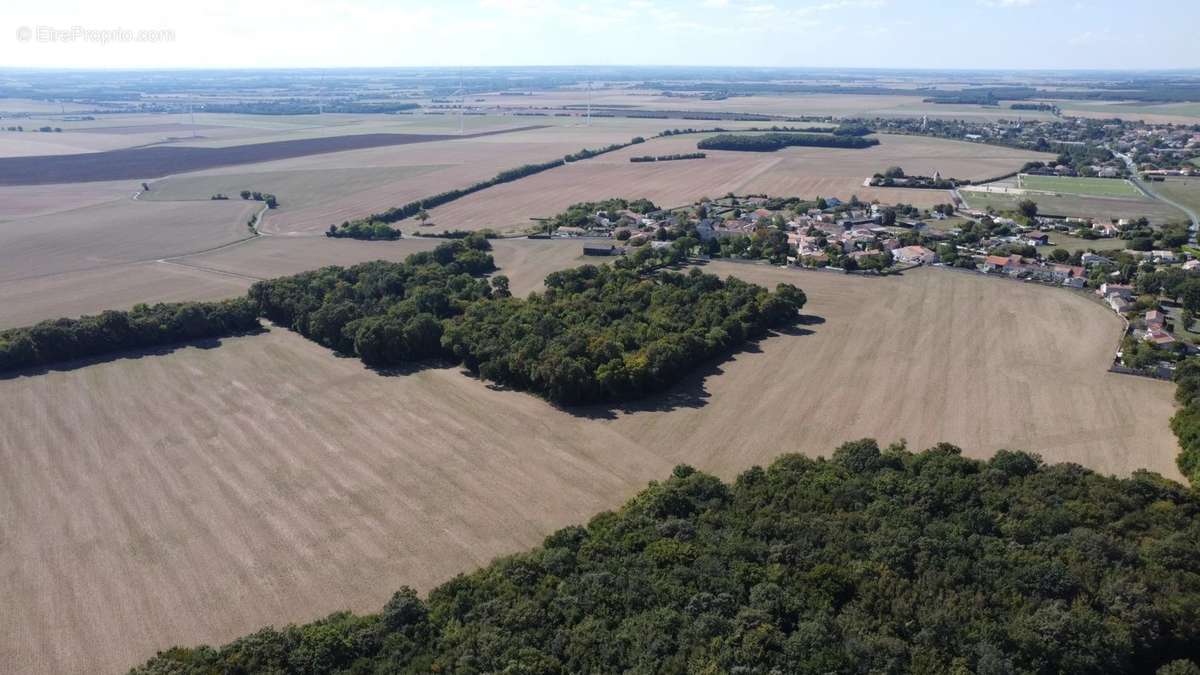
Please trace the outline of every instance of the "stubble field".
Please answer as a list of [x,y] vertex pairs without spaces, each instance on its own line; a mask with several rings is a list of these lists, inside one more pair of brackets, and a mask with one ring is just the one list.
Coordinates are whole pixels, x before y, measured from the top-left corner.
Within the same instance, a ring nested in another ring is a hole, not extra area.
[[[714,262],[707,270],[767,284],[794,281],[811,297],[803,326],[697,374],[667,394],[623,409],[558,410],[527,394],[494,389],[451,368],[426,368],[407,375],[381,376],[286,331],[223,341],[218,348],[183,347],[167,354],[121,359],[0,381],[0,459],[6,467],[0,492],[0,588],[7,600],[0,616],[0,669],[12,672],[117,672],[176,642],[220,642],[269,622],[308,620],[341,608],[374,612],[401,583],[426,589],[456,573],[537,543],[550,531],[620,502],[680,461],[728,476],[789,451],[826,455],[840,441],[866,436],[907,440],[915,448],[945,439],[980,457],[1002,447],[1038,450],[1050,461],[1072,461],[1119,475],[1144,467],[1175,477],[1175,443],[1165,422],[1173,409],[1171,384],[1104,372],[1122,326],[1117,318],[1083,295],[943,270],[918,270],[900,278],[874,279]],[[560,247],[525,254],[544,269],[577,263]]]

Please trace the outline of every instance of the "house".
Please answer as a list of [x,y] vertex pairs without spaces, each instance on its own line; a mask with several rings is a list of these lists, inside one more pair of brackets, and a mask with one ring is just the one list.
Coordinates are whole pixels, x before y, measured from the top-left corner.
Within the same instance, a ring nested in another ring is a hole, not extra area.
[[1056,280],[1060,281],[1072,278],[1076,278],[1083,279],[1086,275],[1086,271],[1083,267],[1057,264],[1051,266],[1050,273]]
[[704,243],[716,238],[716,232],[712,220],[706,218],[699,221],[696,226],[697,237]]
[[1155,262],[1164,263],[1173,263],[1178,261],[1178,256],[1173,251],[1167,250],[1153,250],[1151,253],[1151,257]]
[[1090,266],[1094,264],[1113,264],[1112,260],[1106,257],[1096,254],[1088,252],[1081,255],[1081,263],[1085,266]]
[[1121,230],[1118,226],[1112,223],[1095,223],[1091,226],[1091,230],[1099,236],[1109,238],[1118,236]]
[[563,237],[571,237],[582,236],[586,234],[586,230],[582,227],[568,226],[557,227],[554,233],[556,236]]
[[1024,233],[1023,237],[1028,243],[1034,246],[1043,246],[1047,244],[1050,236],[1047,233],[1038,231]]
[[1128,285],[1124,285],[1109,283],[1105,283],[1100,286],[1099,293],[1102,297],[1109,298],[1116,296],[1125,299],[1130,299],[1133,295],[1133,288]]
[[1082,277],[1069,277],[1062,280],[1062,285],[1070,288],[1081,289],[1085,287],[1087,281]]
[[1119,295],[1107,296],[1107,301],[1110,307],[1116,312],[1120,314],[1124,314],[1132,309],[1134,305],[1132,301]]
[[1172,344],[1176,341],[1171,334],[1161,329],[1147,330],[1143,337],[1144,340],[1158,346],[1167,346]]
[[937,262],[937,255],[932,251],[922,246],[907,246],[892,250],[892,257],[899,263],[906,263],[929,264]]
[[1200,267],[1200,260],[1194,259],[1183,262],[1182,269],[1186,271],[1190,271],[1195,270]]
[[1006,257],[1002,256],[989,255],[984,259],[983,268],[984,272],[999,272],[1011,274],[1015,274],[1023,270],[1024,266],[1021,256],[1015,254]]

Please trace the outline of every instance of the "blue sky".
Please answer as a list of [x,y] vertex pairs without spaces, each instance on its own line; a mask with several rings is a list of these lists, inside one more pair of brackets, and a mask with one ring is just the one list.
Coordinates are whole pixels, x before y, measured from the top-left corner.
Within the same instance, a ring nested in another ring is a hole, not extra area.
[[[192,2],[70,1],[17,2],[0,16],[0,65],[22,67],[280,67],[626,64],[851,67],[1048,69],[1087,68],[1200,68],[1194,33],[1200,24],[1200,0],[1160,0],[1139,11],[1137,2],[1108,0],[823,0],[787,2],[783,0],[623,0],[616,2],[573,2],[566,0],[443,0],[436,2],[345,0],[318,3],[277,0],[196,0]],[[130,33],[170,30],[170,37],[130,39]],[[93,32],[88,37],[62,38],[78,26]],[[107,39],[94,31],[126,30]]]

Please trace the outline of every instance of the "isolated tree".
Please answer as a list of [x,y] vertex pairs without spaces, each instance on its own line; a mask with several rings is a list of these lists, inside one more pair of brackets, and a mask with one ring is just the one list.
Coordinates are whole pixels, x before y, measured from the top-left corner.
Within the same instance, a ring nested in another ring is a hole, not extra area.
[[1017,207],[1019,212],[1024,216],[1031,219],[1037,216],[1038,212],[1038,207],[1037,203],[1028,199],[1018,202]]
[[511,297],[510,285],[509,278],[505,275],[494,275],[490,281],[494,297],[502,298]]
[[247,190],[242,190],[240,193],[241,198],[244,200],[249,200],[252,195],[251,191]]
[[897,166],[892,166],[885,170],[884,177],[889,178],[901,178],[905,177],[905,172],[901,167]]
[[1067,250],[1060,248],[1056,248],[1049,254],[1052,261],[1059,263],[1065,263],[1070,260],[1071,255]]
[[416,218],[421,221],[421,225],[423,226],[426,224],[430,217],[428,213],[424,208],[417,212]]
[[895,209],[891,208],[885,208],[881,216],[881,224],[885,226],[891,226],[895,225],[897,217]]

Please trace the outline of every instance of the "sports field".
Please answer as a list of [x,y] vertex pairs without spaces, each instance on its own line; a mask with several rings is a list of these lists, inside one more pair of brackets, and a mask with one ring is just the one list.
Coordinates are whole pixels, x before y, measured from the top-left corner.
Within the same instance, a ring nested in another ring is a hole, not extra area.
[[1177,209],[1161,202],[1146,198],[1134,199],[1120,199],[1105,197],[1094,197],[1061,193],[1028,193],[1024,194],[970,191],[964,189],[959,192],[971,208],[982,209],[992,208],[998,211],[1015,211],[1020,200],[1029,199],[1038,204],[1040,213],[1072,217],[1090,218],[1102,222],[1107,222],[1113,219],[1135,219],[1144,216],[1156,223],[1185,221],[1185,215]]
[[1086,177],[1073,177],[1041,176],[1022,174],[1018,176],[1018,187],[1025,189],[1076,195],[1088,196],[1137,199],[1145,196],[1128,180]]
[[[1078,294],[945,270],[918,270],[897,278],[875,279],[716,262],[707,270],[767,284],[797,282],[811,297],[804,325],[694,375],[668,394],[622,409],[558,410],[527,394],[490,387],[449,367],[384,377],[293,334],[281,331],[24,377],[0,380],[0,535],[6,554],[0,557],[0,671],[21,673],[118,672],[175,643],[220,643],[269,623],[312,620],[337,609],[375,611],[402,583],[424,589],[497,556],[535,545],[550,531],[616,505],[681,461],[728,477],[786,451],[824,453],[842,441],[865,436],[906,440],[916,449],[944,439],[982,457],[1001,447],[1025,449],[1119,475],[1145,467],[1176,478],[1175,441],[1166,423],[1174,408],[1172,384],[1105,373],[1122,324],[1109,310]],[[549,256],[534,253],[525,259],[547,269]],[[565,255],[553,264],[575,264]]]

